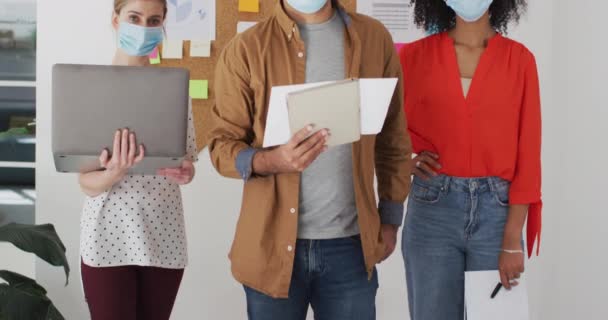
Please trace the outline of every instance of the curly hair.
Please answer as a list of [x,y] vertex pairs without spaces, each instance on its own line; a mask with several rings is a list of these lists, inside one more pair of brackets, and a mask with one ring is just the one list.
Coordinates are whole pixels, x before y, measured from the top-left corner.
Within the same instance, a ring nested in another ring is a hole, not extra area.
[[[441,32],[446,31],[454,27],[456,22],[456,13],[442,0],[410,0],[414,7],[415,21],[416,25],[430,32]],[[525,12],[527,8],[527,0],[494,0],[489,9],[490,15],[490,22],[493,28],[498,32],[506,34],[510,23],[518,23],[521,17]]]

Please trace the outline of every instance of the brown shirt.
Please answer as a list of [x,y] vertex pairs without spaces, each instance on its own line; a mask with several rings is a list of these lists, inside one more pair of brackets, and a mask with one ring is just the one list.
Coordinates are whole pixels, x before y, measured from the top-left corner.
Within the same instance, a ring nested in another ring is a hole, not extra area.
[[[286,13],[279,1],[273,16],[234,38],[221,54],[216,71],[216,103],[212,110],[209,148],[213,164],[221,174],[228,177],[245,179],[242,207],[230,256],[233,276],[243,284],[273,297],[286,298],[289,290],[297,239],[300,174],[280,174],[261,177],[251,175],[251,160],[256,151],[263,146],[264,131],[271,88],[275,86],[305,83],[306,49],[296,24]],[[402,73],[399,59],[390,35],[381,23],[369,17],[345,10],[337,4],[338,11],[346,24],[345,43],[346,78],[369,78],[398,77],[399,81],[382,132],[376,136],[366,135],[353,145],[353,174],[359,225],[366,268],[370,274],[385,252],[380,230],[381,223],[400,225],[403,217],[403,204],[409,192],[410,178],[407,162],[411,155],[411,145],[407,130],[403,108]],[[377,174],[380,203],[376,202],[373,173]]]

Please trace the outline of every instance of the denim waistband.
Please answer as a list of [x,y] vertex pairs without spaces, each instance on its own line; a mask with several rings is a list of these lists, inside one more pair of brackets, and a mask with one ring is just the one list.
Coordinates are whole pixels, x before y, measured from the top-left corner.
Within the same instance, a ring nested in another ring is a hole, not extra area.
[[425,186],[437,187],[449,191],[470,193],[473,192],[485,192],[502,190],[510,187],[510,182],[499,177],[479,177],[471,178],[455,177],[444,175],[438,175],[440,176],[433,177],[428,180],[424,180],[414,176],[414,183]]

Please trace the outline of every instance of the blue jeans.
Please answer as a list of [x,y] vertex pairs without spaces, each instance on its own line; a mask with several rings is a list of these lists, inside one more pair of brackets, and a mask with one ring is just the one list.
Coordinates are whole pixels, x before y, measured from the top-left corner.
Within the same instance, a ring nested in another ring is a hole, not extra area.
[[497,270],[498,262],[508,210],[509,182],[496,177],[480,178],[458,178],[446,176],[439,176],[427,181],[414,177],[403,231],[402,248],[405,261],[410,316],[412,320],[456,320],[464,318],[464,271]]
[[288,299],[276,299],[245,286],[248,316],[250,320],[305,320],[309,305],[312,306],[316,320],[375,320],[375,298],[378,285],[377,273],[374,269],[373,277],[369,280],[364,261],[361,243],[359,236],[325,240],[297,240],[294,265]]

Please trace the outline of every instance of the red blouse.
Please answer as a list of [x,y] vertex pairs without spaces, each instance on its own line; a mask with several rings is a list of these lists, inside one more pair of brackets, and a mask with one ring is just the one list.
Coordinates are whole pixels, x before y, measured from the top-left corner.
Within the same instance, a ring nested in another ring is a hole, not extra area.
[[452,176],[465,177],[498,176],[511,182],[509,200],[511,204],[529,204],[527,231],[528,252],[530,256],[536,241],[540,241],[542,203],[541,198],[541,112],[539,86],[536,64],[533,54],[522,45],[499,34],[490,39],[477,67],[468,95],[464,96],[453,40],[444,32],[404,46],[399,53],[404,72],[405,106],[409,129],[415,154],[424,151],[438,153],[442,167],[440,173]]

